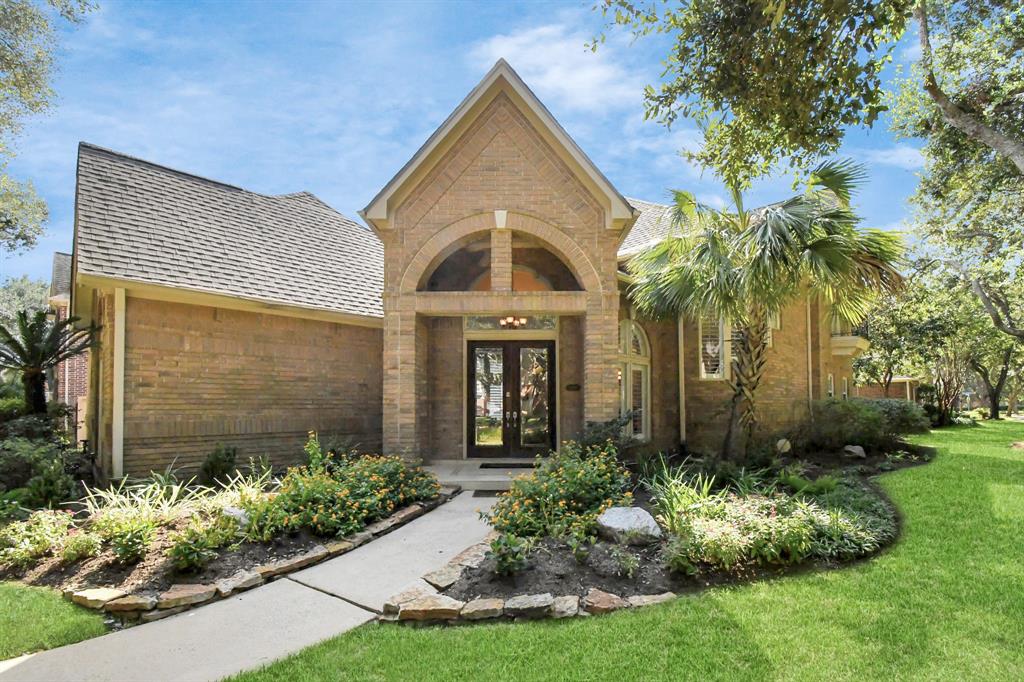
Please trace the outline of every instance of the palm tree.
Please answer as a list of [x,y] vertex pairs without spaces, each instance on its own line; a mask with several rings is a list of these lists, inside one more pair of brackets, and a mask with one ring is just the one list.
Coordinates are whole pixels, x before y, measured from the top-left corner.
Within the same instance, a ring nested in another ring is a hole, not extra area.
[[735,187],[728,188],[733,206],[720,211],[698,203],[689,192],[673,191],[674,205],[671,216],[677,232],[635,257],[628,265],[633,277],[629,295],[642,313],[655,317],[686,315],[702,318],[708,316],[730,320],[735,331],[730,381],[732,396],[722,455],[729,459],[740,460],[757,423],[756,391],[764,373],[769,336],[769,321],[787,305],[802,296],[819,296],[832,305],[833,315],[853,324],[863,319],[876,292],[898,290],[902,280],[895,267],[904,251],[900,236],[887,232],[858,229],[858,219],[849,206],[850,195],[865,176],[863,168],[848,161],[824,163],[813,171],[803,194],[751,211],[745,209],[741,192]]
[[86,328],[75,328],[77,317],[49,322],[45,311],[28,312],[19,311],[11,325],[0,324],[0,369],[9,369],[20,372],[26,406],[31,414],[45,413],[47,408],[45,390],[46,372],[65,360],[80,354],[97,345],[99,328],[93,324]]

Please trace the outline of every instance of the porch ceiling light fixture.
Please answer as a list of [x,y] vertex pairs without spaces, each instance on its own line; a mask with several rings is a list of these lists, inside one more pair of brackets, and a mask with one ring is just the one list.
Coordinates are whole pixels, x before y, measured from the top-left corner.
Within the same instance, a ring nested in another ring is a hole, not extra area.
[[503,329],[517,329],[526,325],[528,320],[524,317],[507,316],[500,318],[499,323]]

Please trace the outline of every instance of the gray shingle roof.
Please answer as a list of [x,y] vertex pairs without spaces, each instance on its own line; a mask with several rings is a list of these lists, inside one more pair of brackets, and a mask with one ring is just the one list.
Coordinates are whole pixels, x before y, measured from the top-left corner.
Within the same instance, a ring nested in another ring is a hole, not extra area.
[[72,258],[71,254],[60,252],[55,252],[53,256],[51,282],[49,296],[52,297],[63,295],[70,295],[70,284],[71,278]]
[[242,297],[249,299],[373,317],[382,317],[383,251],[381,242],[370,230],[337,212],[306,191],[271,197],[178,171],[84,143],[79,148],[76,212],[78,272]]
[[672,229],[671,214],[671,206],[654,203],[632,198],[626,199],[640,214],[630,231],[620,246],[618,254],[620,258],[633,255],[648,246],[666,237]]

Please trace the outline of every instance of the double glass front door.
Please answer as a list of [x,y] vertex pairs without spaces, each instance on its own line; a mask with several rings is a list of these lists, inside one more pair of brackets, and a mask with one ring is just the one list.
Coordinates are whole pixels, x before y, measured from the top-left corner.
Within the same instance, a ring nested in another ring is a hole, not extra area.
[[472,457],[533,456],[545,453],[555,446],[555,350],[553,341],[471,341],[468,346],[468,454]]

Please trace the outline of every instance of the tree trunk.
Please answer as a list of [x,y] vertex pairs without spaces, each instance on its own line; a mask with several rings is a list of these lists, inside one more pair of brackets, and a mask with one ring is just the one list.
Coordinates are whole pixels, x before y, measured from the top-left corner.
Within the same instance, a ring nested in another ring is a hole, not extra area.
[[732,461],[742,461],[745,455],[746,448],[756,429],[757,421],[755,394],[765,370],[768,332],[767,312],[759,307],[748,312],[748,325],[744,327],[739,341],[733,341],[730,384],[733,394],[730,402],[729,421],[723,446],[723,456]]
[[45,374],[40,371],[27,371],[22,374],[22,379],[25,401],[29,414],[45,414],[47,410],[45,386]]

